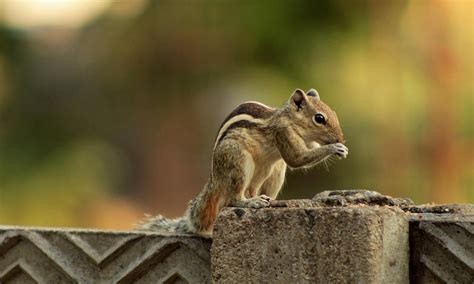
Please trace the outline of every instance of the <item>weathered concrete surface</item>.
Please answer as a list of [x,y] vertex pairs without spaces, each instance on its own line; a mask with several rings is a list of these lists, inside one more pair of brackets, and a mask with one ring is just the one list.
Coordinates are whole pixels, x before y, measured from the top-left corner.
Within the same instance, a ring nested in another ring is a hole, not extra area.
[[211,256],[213,281],[221,283],[349,283],[407,283],[409,278],[408,271],[409,252],[408,247],[408,222],[405,213],[396,207],[362,206],[292,208],[292,204],[302,204],[311,205],[312,200],[297,202],[290,201],[285,208],[250,209],[234,208],[225,208],[219,216],[215,226]]
[[360,204],[370,205],[408,207],[414,204],[412,200],[408,198],[394,198],[389,196],[383,195],[375,191],[365,190],[358,189],[360,190],[350,190],[328,191],[324,191],[314,196],[312,200],[316,202],[322,206],[342,206]]
[[27,228],[0,226],[0,283],[178,283],[210,283],[210,240],[187,236],[166,236],[150,233],[127,231],[129,232],[61,229]]
[[326,191],[317,194],[311,199],[281,200],[272,200],[270,203],[272,207],[308,208],[319,207],[332,207],[336,206],[341,207],[353,205],[386,206],[396,206],[404,210],[415,206],[412,200],[408,198],[395,198],[381,194],[375,191],[366,190],[362,190],[348,190]]
[[408,212],[415,212],[410,214],[410,248],[411,252],[410,261],[410,279],[412,283],[474,283],[474,205],[432,205],[430,206],[420,206],[412,207]]

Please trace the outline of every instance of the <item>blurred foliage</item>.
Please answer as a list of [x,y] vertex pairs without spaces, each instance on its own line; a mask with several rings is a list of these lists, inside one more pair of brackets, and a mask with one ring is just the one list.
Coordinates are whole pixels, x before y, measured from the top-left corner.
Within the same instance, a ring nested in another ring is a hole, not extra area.
[[469,1],[348,1],[210,1],[123,1],[114,1],[103,14],[79,29],[56,27],[19,30],[0,23],[0,223],[37,225],[88,226],[127,228],[145,212],[158,212],[171,216],[181,215],[186,204],[200,189],[208,175],[213,141],[221,120],[240,102],[254,100],[275,106],[281,105],[295,88],[317,88],[323,99],[337,111],[350,149],[350,158],[333,164],[328,172],[322,167],[304,173],[291,172],[281,198],[307,198],[325,189],[368,188],[392,195],[410,197],[418,202],[474,202],[473,50],[474,26],[472,20],[473,3]]

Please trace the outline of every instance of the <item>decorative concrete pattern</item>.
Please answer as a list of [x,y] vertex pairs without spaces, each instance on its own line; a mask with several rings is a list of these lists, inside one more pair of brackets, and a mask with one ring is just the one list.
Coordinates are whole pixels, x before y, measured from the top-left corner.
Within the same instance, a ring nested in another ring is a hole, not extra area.
[[423,214],[415,215],[410,224],[410,243],[411,257],[410,278],[412,283],[474,283],[474,206],[465,205],[460,212],[453,214]]
[[210,282],[210,240],[186,236],[166,236],[141,232],[128,232],[108,231],[43,229],[12,227],[0,227],[0,283],[206,283]]

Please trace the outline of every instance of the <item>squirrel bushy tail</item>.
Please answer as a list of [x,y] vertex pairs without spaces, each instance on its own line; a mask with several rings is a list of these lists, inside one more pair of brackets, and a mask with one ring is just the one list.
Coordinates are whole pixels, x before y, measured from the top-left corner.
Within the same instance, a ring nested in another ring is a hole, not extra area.
[[186,234],[191,233],[189,222],[186,216],[181,217],[172,219],[163,217],[162,215],[158,215],[154,216],[146,215],[146,218],[138,224],[138,230],[151,231],[162,233],[169,233]]
[[171,218],[166,218],[161,215],[154,216],[146,215],[146,218],[137,225],[137,230],[150,231],[161,233],[176,234],[188,234],[199,235],[205,237],[210,237],[212,234],[212,226],[217,216],[219,209],[219,194],[214,192],[212,189],[211,183],[209,180],[205,185],[203,190],[199,193],[197,197],[190,201],[183,217],[169,219]]

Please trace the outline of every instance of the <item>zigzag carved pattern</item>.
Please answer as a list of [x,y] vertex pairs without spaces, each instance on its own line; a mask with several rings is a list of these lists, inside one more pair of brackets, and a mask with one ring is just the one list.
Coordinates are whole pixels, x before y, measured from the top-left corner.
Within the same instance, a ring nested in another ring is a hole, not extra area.
[[103,268],[111,262],[132,245],[141,239],[142,236],[136,235],[132,235],[117,239],[115,242],[110,243],[110,245],[104,252],[100,252],[77,234],[65,233],[64,235],[66,239],[70,241],[74,245],[88,256],[93,262],[96,265],[100,268]]
[[35,274],[31,268],[21,260],[19,260],[6,269],[5,272],[0,275],[0,283],[8,283],[12,282],[17,283],[39,283],[39,278],[32,275]]
[[201,283],[210,282],[210,260],[209,253],[210,245],[209,241],[191,237],[166,237],[154,234],[114,233],[79,231],[16,230],[0,228],[0,283],[6,283],[12,279],[17,279],[27,283],[93,283],[97,282],[118,283]]
[[411,247],[412,263],[412,281],[419,283],[474,283],[474,227],[473,223],[465,222],[434,222],[424,221],[418,223],[414,228]]
[[[2,283],[20,271],[27,275],[39,283],[45,283],[50,278],[60,280],[65,283],[70,283],[74,281],[70,273],[62,268],[56,261],[53,251],[49,250],[48,245],[36,232],[31,232],[31,237],[25,237],[24,232],[17,232],[11,231],[0,235],[0,275],[3,279]],[[46,267],[49,269],[46,275],[43,269]],[[34,239],[34,243],[30,238]]]

